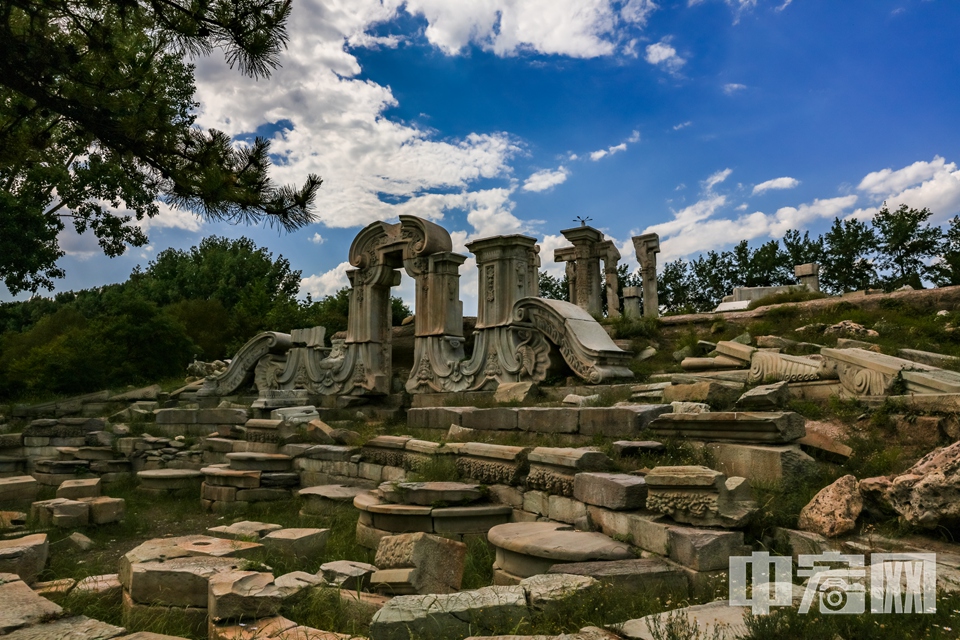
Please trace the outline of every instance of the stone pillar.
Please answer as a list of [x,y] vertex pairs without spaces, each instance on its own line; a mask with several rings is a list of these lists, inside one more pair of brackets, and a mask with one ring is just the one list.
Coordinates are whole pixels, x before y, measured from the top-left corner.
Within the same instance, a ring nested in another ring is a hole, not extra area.
[[807,264],[796,265],[794,270],[795,276],[801,285],[805,285],[811,292],[820,292],[819,277],[819,269],[820,265],[817,263],[805,263]]
[[619,281],[617,275],[618,262],[621,257],[619,252],[614,243],[608,240],[601,245],[603,249],[604,271],[607,302],[607,316],[612,318],[620,316]]
[[644,316],[655,318],[659,316],[659,307],[657,285],[656,255],[660,250],[659,236],[655,233],[650,233],[632,238],[641,269],[643,292],[643,308]]
[[[574,247],[555,250],[555,262],[574,262],[574,277],[570,282],[571,302],[593,315],[599,315],[602,309],[601,300],[601,279],[600,264],[603,233],[590,226],[584,225],[561,231],[565,238],[572,243]],[[567,273],[569,278],[571,272],[568,265]]]
[[415,320],[415,337],[434,336],[448,336],[463,337],[462,303],[459,297],[459,268],[467,258],[462,255],[450,252],[442,252],[430,256],[426,259],[428,266],[427,272],[416,277],[417,282]]
[[478,306],[476,330],[508,325],[513,322],[512,314],[515,301],[525,297],[538,297],[539,280],[536,239],[521,235],[507,235],[477,240],[466,245],[467,249],[475,254],[479,273],[478,294]]
[[640,287],[630,286],[623,289],[624,313],[625,317],[638,318],[641,316],[641,308],[640,303],[642,295]]

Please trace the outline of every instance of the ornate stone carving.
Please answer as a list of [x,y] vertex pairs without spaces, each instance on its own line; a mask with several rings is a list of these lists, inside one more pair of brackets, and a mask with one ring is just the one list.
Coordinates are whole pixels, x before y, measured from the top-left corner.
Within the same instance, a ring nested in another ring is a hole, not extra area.
[[643,294],[643,314],[647,317],[659,317],[659,308],[657,284],[657,266],[656,255],[660,250],[659,236],[654,232],[632,238],[641,271]]
[[227,369],[221,374],[205,378],[203,387],[198,392],[198,396],[219,396],[230,395],[241,389],[245,383],[249,383],[253,378],[255,369],[261,359],[269,354],[282,355],[292,346],[291,335],[277,332],[264,332],[251,339],[238,350]]
[[749,383],[781,381],[794,382],[811,381],[837,377],[834,369],[822,359],[793,356],[765,351],[755,351],[751,358],[751,366],[748,378]]
[[891,392],[897,380],[896,376],[886,374],[873,370],[859,367],[853,364],[841,362],[837,366],[837,370],[841,384],[848,390],[857,395],[885,395]]
[[666,514],[678,522],[702,526],[718,526],[732,528],[742,526],[757,511],[749,481],[744,478],[736,477],[727,478],[724,474],[702,466],[677,466],[673,467],[656,467],[645,476],[647,490],[646,506],[648,510]]
[[524,298],[514,305],[514,317],[517,322],[527,321],[557,346],[563,359],[577,375],[594,384],[613,378],[634,376],[628,366],[632,356],[617,347],[599,324],[587,313],[573,304],[561,301],[536,298]]

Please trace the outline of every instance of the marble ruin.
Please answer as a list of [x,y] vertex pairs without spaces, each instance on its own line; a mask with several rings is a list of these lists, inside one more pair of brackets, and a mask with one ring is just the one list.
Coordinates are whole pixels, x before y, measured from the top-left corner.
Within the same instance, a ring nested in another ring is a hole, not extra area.
[[632,238],[640,268],[642,280],[643,315],[649,318],[659,317],[659,302],[657,284],[657,263],[656,254],[660,252],[660,244],[659,235],[655,233],[648,233]]

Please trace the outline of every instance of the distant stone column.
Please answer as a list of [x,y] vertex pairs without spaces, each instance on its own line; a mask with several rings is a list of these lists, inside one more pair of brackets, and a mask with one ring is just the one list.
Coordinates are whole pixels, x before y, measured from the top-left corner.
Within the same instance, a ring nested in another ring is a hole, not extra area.
[[642,295],[640,287],[630,286],[623,288],[623,296],[624,316],[632,318],[639,318],[641,315],[641,308],[640,303]]
[[643,316],[655,318],[659,316],[659,307],[657,285],[656,255],[660,250],[659,236],[654,232],[632,238],[641,269],[643,292]]
[[820,292],[819,275],[820,264],[816,263],[805,263],[807,264],[796,265],[794,270],[795,276],[801,285],[805,285],[811,292]]
[[603,255],[604,265],[605,285],[607,301],[607,316],[612,318],[621,316],[619,308],[620,304],[619,289],[619,281],[617,275],[618,263],[621,257],[620,253],[613,242],[608,240],[600,246],[604,248]]
[[571,272],[568,264],[574,261],[573,278],[570,283],[571,302],[582,308],[592,315],[598,315],[602,312],[601,297],[601,277],[600,264],[603,235],[598,229],[585,225],[560,231],[574,246],[555,250],[555,262],[568,262],[567,273],[569,278]]

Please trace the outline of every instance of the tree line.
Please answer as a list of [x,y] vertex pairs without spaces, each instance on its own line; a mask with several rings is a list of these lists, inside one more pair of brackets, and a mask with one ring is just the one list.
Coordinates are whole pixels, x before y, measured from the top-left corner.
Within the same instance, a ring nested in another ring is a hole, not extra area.
[[[302,275],[282,256],[276,257],[247,238],[232,240],[211,235],[189,250],[167,249],[144,269],[136,268],[124,283],[0,304],[0,398],[80,393],[185,375],[185,366],[195,358],[207,361],[231,357],[241,345],[262,330],[282,331],[319,325],[327,327],[327,336],[346,329],[350,290],[346,288],[321,299],[297,299]],[[411,313],[398,297],[391,300],[394,325]]]
[[[745,239],[729,250],[708,252],[690,260],[682,258],[663,264],[658,273],[658,293],[661,310],[668,314],[712,311],[735,287],[759,287],[797,284],[793,266],[814,262],[820,265],[819,277],[822,291],[831,294],[874,288],[890,291],[907,285],[916,289],[929,285],[944,286],[960,284],[960,215],[951,219],[945,229],[929,224],[932,213],[928,208],[917,209],[902,205],[891,211],[885,204],[870,222],[836,218],[825,234],[813,237],[807,232],[788,230],[780,240],[772,240],[753,247]],[[548,298],[568,300],[567,280],[540,272],[541,296]],[[630,274],[622,264],[617,275],[621,286],[640,286],[639,274]]]

